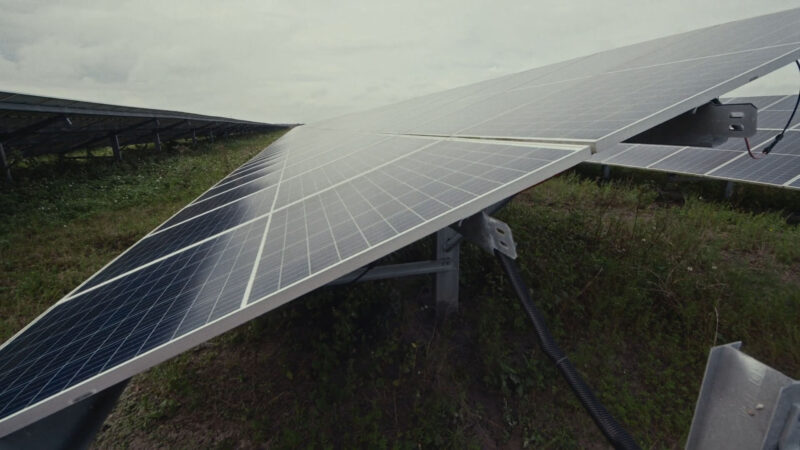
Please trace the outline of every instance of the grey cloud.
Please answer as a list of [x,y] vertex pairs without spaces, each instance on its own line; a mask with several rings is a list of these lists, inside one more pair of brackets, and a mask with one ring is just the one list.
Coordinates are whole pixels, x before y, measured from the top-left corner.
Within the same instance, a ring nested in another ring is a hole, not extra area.
[[[746,1],[742,0],[699,2],[695,0],[653,1],[556,2],[459,0],[388,2],[303,0],[287,2],[253,0],[215,1],[131,1],[67,0],[59,2],[20,0],[0,0],[0,89],[97,101],[180,110],[278,122],[307,122],[428,93],[656,37],[797,6],[795,0]],[[786,69],[746,87],[740,92],[765,94],[796,91],[800,76]]]

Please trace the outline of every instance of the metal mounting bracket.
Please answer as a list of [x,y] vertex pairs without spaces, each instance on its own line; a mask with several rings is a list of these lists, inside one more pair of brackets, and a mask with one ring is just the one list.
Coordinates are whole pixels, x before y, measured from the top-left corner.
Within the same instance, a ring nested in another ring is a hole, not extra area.
[[517,258],[516,247],[510,227],[506,223],[499,220],[488,215],[484,210],[478,213],[451,226],[451,227],[469,241],[490,253],[493,255],[495,250],[513,259]]
[[757,108],[750,103],[734,104],[722,104],[716,99],[704,105],[689,111],[629,139],[624,142],[629,143],[705,147],[714,147],[726,142],[728,138],[740,138],[751,137],[756,133],[757,121]]
[[59,449],[84,449],[89,447],[125,388],[129,380],[125,380],[115,385],[76,402],[72,405],[8,435],[0,438],[0,450],[11,450],[36,448]]
[[513,240],[510,227],[505,223],[488,215],[498,211],[510,201],[510,197],[470,217],[440,230],[436,234],[436,254],[434,260],[384,265],[362,268],[329,283],[328,286],[348,284],[357,282],[429,274],[435,274],[435,291],[437,316],[444,318],[458,310],[460,246],[461,240],[466,239],[491,253],[496,250],[512,258],[516,259],[516,246]]
[[748,448],[767,450],[800,450],[800,383],[740,351],[741,342],[711,348],[686,447],[688,449],[715,449]]

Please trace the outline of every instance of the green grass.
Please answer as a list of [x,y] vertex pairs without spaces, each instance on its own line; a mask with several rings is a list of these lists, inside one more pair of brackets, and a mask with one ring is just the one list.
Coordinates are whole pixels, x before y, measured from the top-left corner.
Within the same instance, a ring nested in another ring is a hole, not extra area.
[[[329,448],[520,448],[605,448],[604,440],[539,348],[525,314],[494,259],[469,245],[462,246],[460,312],[442,324],[434,319],[431,278],[423,277],[321,289],[135,377],[97,439],[96,447]],[[607,406],[646,448],[677,448],[684,445],[709,346],[742,339],[745,351],[791,376],[800,378],[800,229],[785,222],[786,213],[799,208],[799,194],[740,186],[732,203],[721,200],[721,183],[701,182],[679,185],[681,201],[665,195],[666,178],[629,171],[610,183],[597,185],[591,167],[555,178],[518,196],[499,216],[513,228],[522,270],[558,341]],[[139,163],[112,167],[102,161],[45,176],[32,172],[24,187],[2,191],[4,222],[12,225],[3,230],[2,333],[5,338],[197,194],[269,142],[275,135],[231,141],[205,148],[140,157]],[[389,257],[389,262],[428,258],[433,244],[426,239]]]
[[178,145],[164,148],[159,154],[150,147],[138,147],[124,152],[122,163],[113,163],[107,158],[57,161],[51,158],[30,161],[14,170],[15,184],[0,186],[0,265],[0,339],[5,340],[45,309],[213,184],[265,147],[282,133],[219,141],[215,144],[201,143],[194,147]]

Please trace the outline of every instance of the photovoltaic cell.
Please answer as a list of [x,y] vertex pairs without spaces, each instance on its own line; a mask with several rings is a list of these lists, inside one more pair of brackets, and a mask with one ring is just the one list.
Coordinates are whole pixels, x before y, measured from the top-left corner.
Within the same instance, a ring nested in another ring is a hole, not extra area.
[[741,157],[731,160],[731,162],[709,172],[709,175],[730,179],[745,179],[749,181],[781,185],[791,180],[800,174],[798,170],[798,158],[793,156],[770,154],[768,157],[756,160],[745,157]]
[[734,158],[742,156],[742,152],[727,151],[721,150],[689,147],[680,150],[680,152],[661,161],[649,167],[650,169],[661,170],[669,172],[702,175],[723,164]]
[[641,145],[636,145],[630,146],[627,151],[619,153],[608,159],[609,164],[632,167],[647,167],[677,152],[680,148],[667,146],[649,145]]

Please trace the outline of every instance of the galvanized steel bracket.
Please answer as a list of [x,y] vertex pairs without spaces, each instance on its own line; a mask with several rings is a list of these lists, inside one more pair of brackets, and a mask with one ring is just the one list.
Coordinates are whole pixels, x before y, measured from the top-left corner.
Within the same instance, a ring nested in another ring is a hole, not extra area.
[[757,108],[750,103],[736,104],[722,104],[717,99],[706,104],[689,111],[629,139],[625,142],[630,143],[703,147],[716,147],[727,141],[728,138],[740,138],[751,137],[756,133],[757,123]]
[[497,251],[513,259],[517,258],[516,247],[510,227],[506,223],[499,220],[488,215],[485,211],[481,212],[450,226],[456,231],[469,241],[492,254]]
[[737,342],[712,348],[709,357],[686,447],[688,449],[716,449],[749,448],[767,450],[800,450],[800,382],[791,378],[747,355],[739,350],[741,343]]

